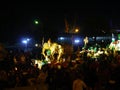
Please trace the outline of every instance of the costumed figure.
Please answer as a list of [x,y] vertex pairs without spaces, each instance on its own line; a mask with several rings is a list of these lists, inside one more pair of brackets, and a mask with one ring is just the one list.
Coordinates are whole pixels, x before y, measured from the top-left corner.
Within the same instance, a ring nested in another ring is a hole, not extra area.
[[46,58],[44,59],[48,61],[51,54],[51,52],[50,48],[52,43],[51,44],[51,39],[50,39],[45,43],[43,44],[42,53],[42,55]]
[[45,43],[43,44],[42,53],[45,58],[46,61],[53,60],[55,60],[55,58],[58,62],[63,54],[63,50],[62,46],[56,43],[52,43],[50,38],[47,42],[48,43]]
[[88,43],[88,39],[87,35],[84,39],[84,48],[86,48]]

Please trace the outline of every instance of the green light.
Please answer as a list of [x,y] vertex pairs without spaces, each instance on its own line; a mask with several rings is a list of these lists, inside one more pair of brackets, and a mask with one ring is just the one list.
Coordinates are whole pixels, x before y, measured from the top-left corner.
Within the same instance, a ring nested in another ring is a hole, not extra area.
[[36,19],[34,22],[35,24],[39,24],[39,23]]
[[118,40],[120,40],[120,34],[118,34]]

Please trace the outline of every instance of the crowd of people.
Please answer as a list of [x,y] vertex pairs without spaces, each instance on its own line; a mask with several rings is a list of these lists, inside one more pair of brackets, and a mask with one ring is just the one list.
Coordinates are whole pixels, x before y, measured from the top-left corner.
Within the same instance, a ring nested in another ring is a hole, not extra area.
[[[54,60],[51,61],[51,63],[47,63],[43,65],[41,69],[38,68],[38,64],[34,64],[31,60],[33,56],[37,58],[39,58],[39,53],[35,53],[35,54],[31,52],[25,52],[21,50],[7,51],[1,44],[0,47],[0,90],[5,90],[9,88],[21,87],[30,86],[28,87],[33,87],[37,90],[120,90],[120,55],[119,51],[117,51],[116,54],[111,52],[113,51],[108,52],[107,56],[104,52],[99,58],[89,58],[91,57],[86,55],[88,55],[88,52],[85,51],[84,53],[76,53],[73,59],[72,53],[71,56],[67,54],[65,60],[61,62],[57,62]],[[71,58],[67,58],[70,57],[72,57]]]

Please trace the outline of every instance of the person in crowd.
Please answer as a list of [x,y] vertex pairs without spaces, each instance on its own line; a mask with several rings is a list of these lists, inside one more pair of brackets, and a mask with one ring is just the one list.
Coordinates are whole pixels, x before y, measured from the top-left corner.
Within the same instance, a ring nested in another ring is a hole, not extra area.
[[73,82],[73,90],[85,90],[83,89],[87,90],[87,86],[85,82],[83,81],[82,76],[81,74],[77,74],[76,76],[77,76],[75,80]]
[[7,74],[9,70],[7,69],[9,69],[8,66],[9,66],[6,59],[7,53],[7,52],[2,44],[0,44],[0,90],[2,90],[7,87]]

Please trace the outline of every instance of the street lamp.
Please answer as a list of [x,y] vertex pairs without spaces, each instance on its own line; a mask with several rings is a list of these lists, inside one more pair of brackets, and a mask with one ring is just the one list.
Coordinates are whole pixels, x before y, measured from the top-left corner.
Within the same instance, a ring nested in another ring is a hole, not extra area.
[[79,29],[77,27],[75,30],[75,33],[78,33],[79,31]]
[[30,40],[31,39],[27,38],[21,41],[23,42],[21,43],[25,44],[26,50],[27,52],[28,47],[28,43]]

